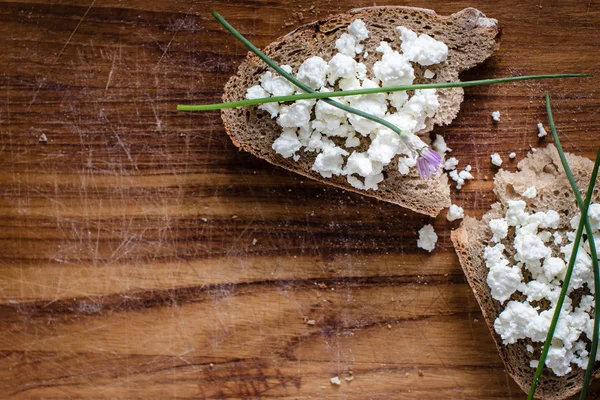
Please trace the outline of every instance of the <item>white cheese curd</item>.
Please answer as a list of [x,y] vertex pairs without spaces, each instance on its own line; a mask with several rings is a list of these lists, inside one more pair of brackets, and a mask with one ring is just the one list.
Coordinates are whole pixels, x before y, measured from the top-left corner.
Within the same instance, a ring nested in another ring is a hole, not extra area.
[[444,157],[444,156],[446,152],[450,152],[453,150],[447,146],[447,144],[442,136],[436,133],[436,137],[432,145],[432,147],[440,156]]
[[[283,77],[278,75],[274,75],[271,71],[266,71],[260,79],[261,86],[268,92],[274,96],[286,96],[294,94],[295,90],[294,86],[290,83]],[[286,70],[286,72],[291,73],[291,67],[287,66],[282,66],[282,69]]]
[[444,165],[444,169],[448,171],[455,170],[459,163],[459,161],[454,157],[452,157],[445,161]]
[[530,214],[525,211],[526,203],[521,200],[508,200],[507,205],[508,205],[508,209],[506,213],[506,221],[509,226],[513,226],[522,225]]
[[488,224],[491,230],[492,234],[492,240],[495,242],[500,242],[500,240],[506,238],[508,231],[508,225],[505,219],[491,219]]
[[459,176],[459,173],[455,168],[448,173],[449,177],[457,183],[456,188],[457,189],[461,189],[465,182],[465,180]]
[[296,102],[289,106],[281,106],[280,111],[279,117],[277,120],[278,124],[284,128],[303,127],[308,127],[310,121],[311,115],[311,108],[299,103],[300,102]]
[[336,39],[335,46],[339,53],[354,57],[362,51],[362,46],[358,45],[357,47],[356,38],[348,33],[343,33],[340,38]]
[[399,157],[398,160],[398,167],[399,173],[403,175],[407,175],[410,171],[410,168],[414,167],[416,165],[417,161],[416,157]]
[[351,57],[344,54],[338,53],[329,61],[327,69],[327,80],[330,85],[334,85],[339,78],[351,78],[356,77],[358,70],[358,63]]
[[[273,150],[281,157],[298,161],[303,155],[309,155],[313,161],[312,170],[325,178],[343,175],[354,188],[365,190],[377,190],[384,178],[383,169],[397,162],[398,172],[403,175],[410,174],[417,166],[417,151],[427,146],[416,134],[427,126],[427,118],[433,117],[440,106],[436,89],[410,91],[400,91],[335,98],[334,101],[350,106],[388,121],[400,129],[402,136],[380,124],[332,106],[325,99],[260,104],[257,109],[267,112],[281,128],[281,134],[272,143]],[[415,78],[412,60],[423,65],[431,65],[445,61],[447,56],[447,46],[426,35],[418,35],[412,31],[400,29],[404,42],[381,42],[370,60],[361,42],[370,37],[368,27],[362,20],[356,19],[336,38],[334,55],[328,59],[317,56],[309,57],[301,63],[295,75],[297,79],[316,91],[350,90],[412,84]],[[305,93],[281,76],[271,71],[265,71],[259,79],[259,83],[247,89],[246,98],[254,99]],[[439,135],[433,144],[435,150],[442,154],[451,151]],[[468,170],[456,172],[457,184],[473,178]],[[446,165],[456,167],[458,161],[452,157]],[[429,79],[436,75],[430,70],[426,70],[424,74]],[[283,69],[292,74],[292,68],[284,64]],[[367,150],[359,152],[351,150],[359,146]],[[374,65],[369,70],[365,64]]]
[[[533,353],[534,351],[534,350],[533,346],[532,346],[528,344],[527,346],[526,344],[526,349],[529,353]],[[537,368],[537,363],[536,366]]]
[[498,122],[500,121],[500,118],[501,116],[499,111],[495,111],[491,113],[491,118],[492,116],[493,121]]
[[491,158],[491,163],[496,166],[498,166],[498,167],[502,165],[502,160],[499,154],[498,153],[494,153],[490,156]]
[[464,209],[461,207],[454,204],[452,204],[449,208],[448,212],[447,213],[447,220],[450,221],[454,221],[458,219],[463,219],[464,217]]
[[[573,250],[574,232],[579,222],[579,214],[561,224],[561,216],[554,210],[530,212],[524,200],[509,200],[504,208],[504,216],[489,220],[491,235],[483,252],[483,258],[488,269],[486,280],[493,298],[505,306],[494,323],[494,329],[501,337],[504,344],[511,344],[523,339],[541,343],[545,340],[558,300],[570,257]],[[562,376],[572,371],[574,367],[585,369],[589,355],[588,349],[593,330],[594,283],[591,259],[584,242],[578,252],[567,294],[577,290],[585,290],[578,304],[568,294],[565,299],[550,351],[545,365],[557,376]],[[566,235],[570,242],[560,247],[564,237],[557,230],[569,221],[572,231],[567,230]],[[538,190],[532,185],[522,193],[523,197],[534,199],[538,196]],[[594,234],[600,240],[600,221],[594,225]],[[525,296],[523,301],[514,300],[514,293],[520,293]],[[600,204],[594,205],[596,216],[600,217]],[[508,237],[514,226],[514,236],[510,244]],[[532,353],[533,348],[528,345],[527,350]],[[531,365],[536,365],[537,360],[531,360]]]
[[[270,97],[270,93],[265,90],[261,85],[256,85],[247,89],[246,98],[249,99],[254,99]],[[275,118],[278,116],[280,109],[280,103],[272,102],[270,103],[264,103],[259,105],[258,108],[267,112],[270,114],[271,118]]]
[[424,72],[423,77],[426,79],[430,79],[434,78],[436,74],[430,70],[428,69],[427,68]]
[[[347,160],[347,163],[343,173],[347,175],[347,179],[350,184],[358,188],[378,190],[377,184],[383,180],[383,173],[382,175],[383,166],[380,162],[374,161],[368,157],[367,153],[353,152]],[[356,174],[364,178],[364,182],[362,182],[357,178],[351,175]],[[354,185],[362,186],[361,188]],[[358,185],[359,181],[362,185]]]
[[530,304],[513,301],[509,301],[505,308],[494,322],[494,329],[501,337],[504,344],[513,344],[519,339],[524,339],[528,337],[528,326],[530,322],[538,318],[538,313]]
[[322,57],[313,56],[304,61],[301,65],[296,76],[299,80],[316,90],[324,86],[326,82],[326,76],[328,64]]
[[404,56],[410,61],[416,62],[421,65],[428,66],[446,61],[448,54],[448,49],[447,45],[440,41],[438,41],[426,34],[417,35],[414,31],[404,27],[399,27],[396,29],[400,32],[402,42],[401,46]]
[[543,137],[547,136],[547,133],[545,129],[544,128],[543,124],[540,122],[539,121],[537,125],[538,131],[538,137]]
[[537,196],[537,192],[535,186],[530,186],[524,191],[520,194],[524,197],[529,198],[531,199],[536,197]]
[[419,231],[419,238],[417,242],[417,247],[421,248],[430,252],[434,249],[437,242],[438,237],[433,228],[431,224],[424,225]]
[[510,267],[501,262],[500,264],[494,265],[490,267],[486,281],[491,290],[492,297],[502,303],[509,299],[511,295],[521,287],[523,278],[519,266],[514,266]]
[[398,111],[408,100],[409,96],[407,92],[405,91],[395,91],[397,92],[392,92],[388,94],[388,99],[392,107],[396,108]]
[[382,87],[391,86],[409,85],[412,84],[415,77],[413,68],[409,61],[397,51],[393,51],[388,42],[381,42],[379,47],[376,48],[377,52],[383,53],[381,60],[376,62],[373,67],[374,76],[382,82]]
[[302,146],[299,140],[295,129],[291,128],[286,128],[278,138],[274,142],[272,146],[276,153],[281,155],[285,158],[289,158],[295,155],[295,154]]
[[358,42],[362,41],[368,38],[369,37],[369,33],[365,23],[361,20],[360,19],[356,19],[349,25],[348,30],[349,34],[355,37]]
[[312,170],[320,173],[324,178],[330,178],[334,175],[339,175],[343,172],[342,168],[344,160],[342,156],[347,156],[348,152],[341,148],[336,146],[326,146],[322,153],[318,154],[312,167]]
[[425,128],[425,121],[426,117],[432,117],[440,106],[435,89],[419,89],[414,91],[414,95],[402,106],[401,111],[410,115],[417,121],[417,125],[413,133],[417,132],[424,128]]

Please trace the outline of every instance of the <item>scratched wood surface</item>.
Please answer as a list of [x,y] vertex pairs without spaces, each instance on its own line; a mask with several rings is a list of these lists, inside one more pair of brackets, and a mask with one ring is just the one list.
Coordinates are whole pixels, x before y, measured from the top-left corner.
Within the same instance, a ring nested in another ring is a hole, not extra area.
[[[391,205],[325,186],[277,168],[235,149],[223,130],[218,113],[194,114],[174,111],[177,103],[218,101],[223,86],[246,52],[210,18],[210,10],[217,9],[260,47],[300,24],[371,2],[349,1],[278,2],[68,0],[0,3],[0,396],[7,398],[279,398],[302,399],[523,398],[523,394],[506,373],[449,241],[450,230],[458,225],[443,218],[430,219]],[[459,117],[452,126],[438,129],[463,165],[471,163],[476,179],[451,195],[471,215],[481,215],[493,201],[491,152],[504,154],[506,169],[516,168],[505,156],[515,150],[520,160],[529,148],[545,145],[536,138],[536,122],[545,120],[542,95],[550,89],[565,148],[590,157],[598,145],[600,84],[598,79],[544,82],[469,89]],[[600,72],[600,4],[590,1],[417,1],[396,3],[432,8],[445,15],[471,5],[500,20],[504,28],[502,47],[496,57],[462,77],[466,79],[549,72]],[[431,255],[416,248],[417,229],[431,221],[441,239]],[[503,120],[495,126],[488,115],[500,109]],[[337,374],[343,385],[333,387],[328,380]]]

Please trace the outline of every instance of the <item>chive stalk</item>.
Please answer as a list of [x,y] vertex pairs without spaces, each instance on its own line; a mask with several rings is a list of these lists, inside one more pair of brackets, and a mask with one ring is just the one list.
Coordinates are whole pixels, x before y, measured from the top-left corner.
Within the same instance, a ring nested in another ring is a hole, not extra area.
[[286,102],[311,99],[326,99],[330,98],[402,91],[425,89],[436,89],[479,86],[529,80],[567,78],[574,78],[589,77],[594,76],[591,74],[542,74],[538,75],[530,75],[498,78],[459,82],[449,82],[395,86],[359,89],[344,91],[322,92],[315,92],[284,96],[278,96],[221,103],[201,105],[178,105],[176,110],[185,111],[204,111],[248,106],[276,102]]
[[[591,227],[589,223],[587,215],[600,165],[600,150],[598,153],[584,203],[575,180],[568,164],[558,137],[552,114],[549,95],[546,92],[546,107],[549,121],[554,141],[566,175],[571,185],[579,207],[581,212],[581,216],[573,245],[573,248],[561,290],[555,309],[554,313],[532,383],[528,396],[528,400],[533,400],[536,389],[544,367],[547,356],[554,334],[556,327],[568,288],[582,237],[584,226],[589,237],[591,237],[590,247],[594,247],[593,261],[595,272],[595,287],[597,287],[600,283],[596,278],[598,267],[598,262],[591,234]],[[594,340],[592,343],[592,351],[596,352],[598,343],[597,330],[594,334],[596,344],[594,349]],[[598,301],[596,303],[595,310],[597,319]],[[596,291],[595,295],[597,299],[600,293]],[[592,354],[590,354],[590,360],[592,360]]]

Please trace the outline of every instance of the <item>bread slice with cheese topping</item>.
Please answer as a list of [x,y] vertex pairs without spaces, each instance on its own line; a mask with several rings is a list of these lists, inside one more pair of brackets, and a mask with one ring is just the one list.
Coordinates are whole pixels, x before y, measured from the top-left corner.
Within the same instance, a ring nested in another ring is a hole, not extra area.
[[[530,360],[539,359],[541,342],[531,343],[527,340],[521,339],[512,344],[505,345],[494,329],[494,323],[506,305],[494,299],[487,281],[488,269],[484,257],[484,249],[488,244],[493,245],[491,241],[492,233],[488,224],[491,219],[503,218],[509,200],[524,200],[531,212],[554,210],[561,216],[557,231],[566,239],[565,231],[572,231],[569,221],[579,210],[555,147],[548,145],[519,162],[517,172],[499,171],[494,178],[495,190],[498,202],[492,205],[491,210],[479,220],[469,217],[465,218],[460,228],[452,232],[451,237],[463,270],[481,308],[484,317],[508,372],[525,392],[528,392],[536,369],[530,366]],[[585,370],[573,366],[573,371],[563,376],[557,376],[548,370],[542,375],[536,391],[536,398],[551,399],[564,399],[581,390]],[[566,153],[566,157],[584,198],[593,168],[593,162],[586,158]],[[534,184],[537,194],[534,198],[528,198],[521,194]],[[600,191],[596,189],[591,203],[600,202]],[[512,244],[514,238],[514,230],[509,230],[507,241]],[[533,345],[534,353],[527,352],[527,344]],[[511,299],[519,296],[516,292]],[[596,377],[600,371],[596,368]],[[600,178],[595,186],[600,185]]]
[[[400,39],[396,27],[403,26],[419,34],[425,33],[437,40],[444,42],[449,48],[447,62],[425,68],[413,63],[417,83],[449,82],[459,80],[459,73],[480,63],[491,56],[499,45],[500,29],[496,20],[488,18],[478,10],[469,8],[448,16],[441,16],[430,10],[418,8],[385,6],[356,9],[305,25],[278,39],[266,47],[264,52],[280,65],[291,65],[294,75],[303,61],[313,56],[319,56],[328,61],[336,53],[335,42],[356,18],[365,22],[369,30],[369,38],[363,41],[364,51],[372,54],[364,61],[369,71],[379,58],[375,50],[381,41],[389,41],[399,49]],[[283,129],[265,112],[254,106],[232,109],[222,109],[222,117],[226,131],[236,146],[276,165],[327,184],[400,205],[419,213],[435,216],[443,209],[449,207],[451,203],[447,176],[443,174],[433,179],[421,179],[414,167],[408,175],[399,174],[397,158],[382,171],[385,177],[376,190],[358,190],[348,183],[345,176],[335,176],[326,179],[311,169],[317,154],[304,152],[298,161],[276,154],[271,146]],[[228,102],[244,99],[248,88],[258,84],[260,76],[269,68],[256,56],[250,52],[239,68],[237,74],[231,77],[224,88],[223,101]],[[435,125],[449,124],[456,116],[463,100],[463,88],[438,89],[439,109],[433,117],[425,119],[425,128],[417,133],[428,143],[429,133]],[[423,74],[428,69],[436,74],[434,79],[424,79]],[[363,143],[356,151],[365,151],[367,146]]]

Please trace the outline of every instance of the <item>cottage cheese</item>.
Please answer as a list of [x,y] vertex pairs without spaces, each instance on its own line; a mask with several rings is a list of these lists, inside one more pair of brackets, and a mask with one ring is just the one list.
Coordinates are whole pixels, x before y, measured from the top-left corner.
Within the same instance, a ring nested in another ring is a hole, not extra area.
[[299,80],[311,87],[313,89],[317,90],[324,86],[326,82],[326,76],[328,64],[322,57],[313,56],[304,61],[301,65],[296,76]]
[[[489,225],[492,236],[482,255],[489,270],[486,280],[494,300],[507,304],[494,322],[494,328],[505,344],[511,344],[523,339],[528,339],[534,342],[544,342],[554,313],[569,259],[573,250],[574,232],[569,230],[566,235],[569,242],[561,247],[564,238],[557,230],[560,226],[560,215],[554,210],[540,211],[533,213],[528,212],[526,201],[521,200],[509,200],[503,217],[489,220]],[[584,243],[577,256],[568,292],[581,288],[591,293],[583,295],[579,303],[575,306],[569,294],[565,299],[552,344],[545,365],[560,377],[568,373],[575,367],[586,368],[589,355],[587,349],[593,328],[593,277],[591,260]],[[538,191],[532,185],[521,194],[524,198],[534,199]],[[510,246],[515,252],[508,252],[507,237],[512,228],[516,236]],[[594,220],[594,234],[600,241],[600,221]],[[570,220],[572,229],[576,229],[581,216],[577,215]],[[517,301],[513,296],[516,292],[525,296],[525,301]],[[593,204],[595,215],[600,217],[600,204]],[[540,303],[550,303],[550,308],[540,309]],[[535,367],[539,360],[531,360],[530,364]],[[527,350],[533,353],[533,346],[527,345]],[[526,282],[524,270],[528,271]]]
[[447,220],[450,221],[454,221],[458,219],[463,219],[464,217],[464,209],[461,207],[454,204],[452,204],[449,209],[447,215]]
[[547,133],[545,129],[544,128],[543,124],[540,122],[539,121],[537,125],[538,131],[538,137],[543,137],[547,136]]
[[437,242],[438,237],[433,228],[431,224],[427,224],[420,229],[418,233],[419,233],[419,238],[417,242],[417,247],[421,248],[430,252],[434,249]]
[[[338,98],[334,100],[387,120],[406,133],[401,137],[382,125],[332,106],[323,100],[303,100],[290,103],[267,103],[258,106],[259,110],[267,112],[282,129],[281,134],[272,144],[273,150],[284,158],[297,160],[309,153],[313,160],[312,170],[325,179],[343,175],[351,186],[363,190],[377,190],[384,177],[383,170],[397,159],[399,174],[408,174],[417,164],[417,154],[413,151],[427,146],[414,134],[426,127],[426,119],[434,116],[440,105],[435,89],[417,90],[410,94],[405,91]],[[328,60],[318,56],[309,57],[298,67],[295,77],[316,91],[348,90],[412,84],[415,78],[412,62],[427,66],[443,62],[447,59],[448,46],[426,35],[419,35],[405,28],[399,29],[400,42],[380,42],[376,52],[370,57],[377,57],[370,71],[362,61],[369,56],[364,50],[363,41],[369,37],[368,26],[357,18],[348,27],[347,32],[341,32],[335,43],[336,53]],[[258,79],[260,83],[247,89],[246,97],[250,99],[289,95],[302,92],[284,78],[268,70]],[[438,136],[434,142],[435,150],[443,154],[450,151],[442,137]],[[473,178],[470,173],[461,171],[460,181]],[[366,146],[366,150],[359,152],[352,150],[362,144]],[[433,71],[427,70],[424,74],[430,78],[434,77]],[[290,66],[281,66],[287,73],[293,73]],[[450,159],[448,165],[457,164],[456,159]]]
[[423,77],[427,79],[431,79],[435,77],[436,74],[430,70],[428,69],[427,68],[424,72]]
[[413,31],[404,27],[398,27],[397,29],[401,35],[403,55],[410,61],[416,62],[421,65],[428,66],[440,63],[446,61],[448,54],[448,46],[442,42],[436,40],[426,34],[418,35]]
[[502,160],[499,154],[498,153],[494,153],[490,156],[491,158],[491,163],[496,166],[498,166],[498,167],[502,165]]
[[536,197],[537,196],[537,192],[535,187],[534,186],[530,186],[524,191],[520,194],[524,197],[529,198],[531,199]]
[[444,169],[448,171],[455,170],[459,163],[459,161],[454,157],[452,157],[445,161],[444,165]]

